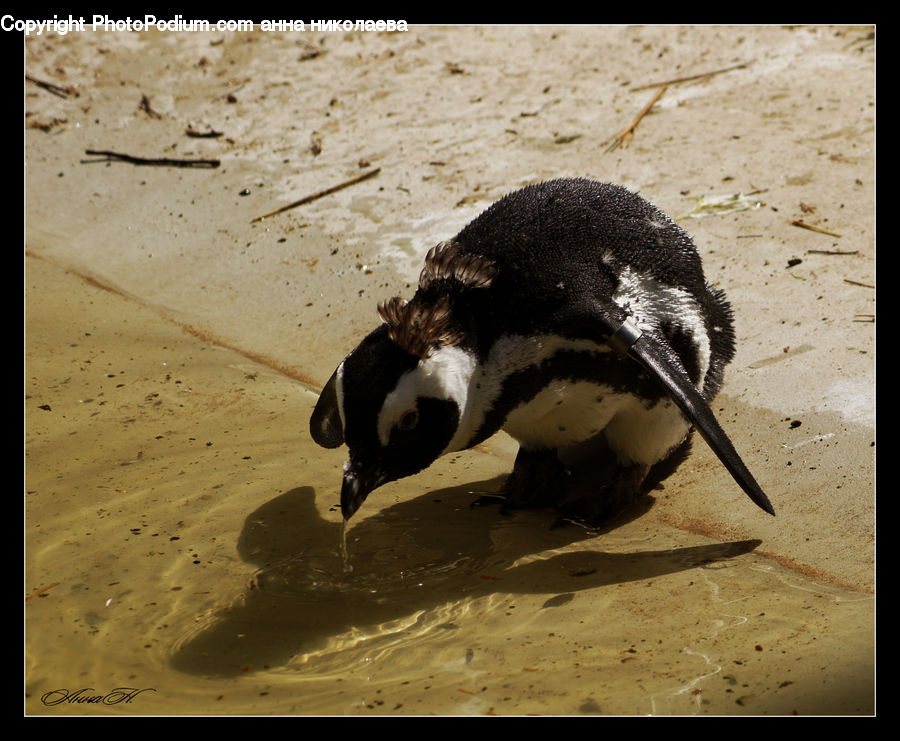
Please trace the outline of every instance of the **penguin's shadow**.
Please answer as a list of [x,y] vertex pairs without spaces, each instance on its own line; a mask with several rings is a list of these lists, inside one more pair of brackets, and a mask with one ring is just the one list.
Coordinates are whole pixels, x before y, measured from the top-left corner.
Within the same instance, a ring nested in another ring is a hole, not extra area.
[[[341,549],[341,518],[322,519],[313,487],[301,486],[271,499],[248,516],[236,547],[241,558],[260,569],[231,604],[199,625],[175,647],[170,663],[176,670],[202,676],[234,677],[246,672],[280,667],[298,655],[316,656],[329,651],[346,634],[410,619],[423,611],[497,593],[549,595],[541,610],[569,602],[575,592],[696,568],[710,561],[734,557],[753,550],[760,541],[741,541],[683,548],[625,553],[606,553],[595,549],[574,550],[570,547],[598,534],[575,525],[551,528],[554,514],[532,510],[504,518],[495,507],[469,507],[477,494],[500,489],[503,478],[433,491],[386,508],[357,522],[347,531],[351,573],[345,573]],[[524,557],[565,547],[566,551],[517,564]],[[634,509],[629,516],[638,517],[644,509]]]

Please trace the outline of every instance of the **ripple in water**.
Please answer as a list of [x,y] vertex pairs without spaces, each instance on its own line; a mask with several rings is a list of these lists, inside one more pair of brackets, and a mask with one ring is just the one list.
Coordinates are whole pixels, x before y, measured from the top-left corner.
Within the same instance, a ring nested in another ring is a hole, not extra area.
[[260,568],[233,603],[199,624],[176,645],[172,661],[175,668],[188,673],[217,676],[234,676],[258,669],[275,669],[322,675],[345,671],[373,658],[447,635],[446,627],[471,608],[472,598],[482,594],[484,583],[476,574],[485,567],[485,558],[442,551],[441,547],[428,547],[405,537],[405,533],[387,528],[375,538],[370,530],[354,540],[344,522],[330,550],[318,545]]

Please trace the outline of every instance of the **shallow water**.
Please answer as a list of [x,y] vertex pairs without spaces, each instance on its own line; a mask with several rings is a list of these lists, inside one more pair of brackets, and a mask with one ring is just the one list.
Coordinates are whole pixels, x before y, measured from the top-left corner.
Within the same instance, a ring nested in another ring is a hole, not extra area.
[[653,506],[608,532],[594,533],[574,526],[551,529],[552,513],[530,512],[504,518],[493,508],[468,506],[479,494],[496,490],[511,460],[503,440],[442,462],[420,476],[386,487],[370,498],[347,530],[344,557],[338,492],[343,451],[321,451],[309,439],[305,426],[316,395],[284,375],[191,336],[146,307],[98,288],[41,260],[29,259],[26,427],[26,711],[30,714],[852,714],[873,712],[873,595],[814,580],[757,553],[767,549],[758,539],[712,540],[655,520]]

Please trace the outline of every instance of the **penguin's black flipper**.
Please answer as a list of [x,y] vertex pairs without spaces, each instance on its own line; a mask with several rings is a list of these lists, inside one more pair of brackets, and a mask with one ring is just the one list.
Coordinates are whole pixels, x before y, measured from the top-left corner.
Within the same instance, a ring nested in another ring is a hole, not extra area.
[[775,514],[772,504],[738,454],[726,433],[720,426],[708,404],[687,376],[676,356],[661,343],[639,329],[629,320],[620,323],[606,320],[612,330],[608,341],[615,349],[626,354],[647,370],[664,385],[669,395],[689,420],[693,423],[736,481],[753,502],[769,514]]

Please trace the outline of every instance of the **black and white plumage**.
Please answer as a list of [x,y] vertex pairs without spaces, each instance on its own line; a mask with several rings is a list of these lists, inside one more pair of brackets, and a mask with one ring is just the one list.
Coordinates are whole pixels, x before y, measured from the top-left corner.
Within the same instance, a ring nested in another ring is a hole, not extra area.
[[[640,197],[620,187],[585,179],[560,179],[528,186],[497,201],[453,238],[428,252],[415,295],[408,301],[396,297],[378,307],[383,322],[340,364],[324,389],[309,423],[314,440],[325,447],[349,446],[341,496],[343,517],[349,520],[371,491],[384,483],[420,472],[444,454],[473,447],[502,428],[521,445],[503,494],[509,507],[553,505],[565,515],[596,525],[634,502],[650,467],[674,454],[696,426],[747,494],[769,514],[775,511],[712,414],[708,403],[721,387],[724,367],[734,356],[732,312],[722,293],[706,285],[700,258],[689,236],[665,214]],[[566,493],[566,473],[556,453],[603,434],[619,463],[610,481],[599,482],[591,495],[571,502]]]

